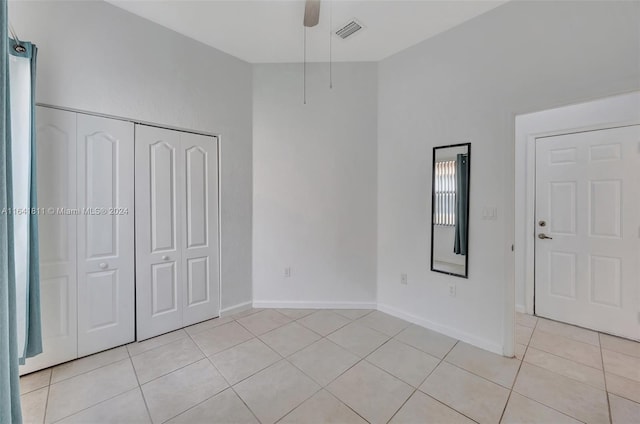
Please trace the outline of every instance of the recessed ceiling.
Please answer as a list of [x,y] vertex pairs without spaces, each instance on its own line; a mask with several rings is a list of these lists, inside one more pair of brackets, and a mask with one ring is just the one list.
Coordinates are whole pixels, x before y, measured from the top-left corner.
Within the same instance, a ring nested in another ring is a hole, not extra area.
[[[303,25],[304,1],[242,0],[229,1],[207,0],[194,1],[188,0],[160,1],[146,0],[106,0],[112,4],[251,63],[278,63],[299,62],[303,60]],[[463,1],[441,1],[371,0],[365,1],[322,0],[319,26],[307,29],[307,60],[316,62],[329,60],[329,35],[353,19],[364,25],[364,29],[344,40],[334,35],[332,41],[333,61],[378,61],[490,10],[506,2],[477,0]]]

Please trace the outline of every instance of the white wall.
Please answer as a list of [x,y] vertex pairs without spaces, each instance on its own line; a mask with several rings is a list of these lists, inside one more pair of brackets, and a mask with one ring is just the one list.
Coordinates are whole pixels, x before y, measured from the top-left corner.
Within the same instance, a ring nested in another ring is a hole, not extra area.
[[[640,3],[636,2],[511,2],[379,63],[378,166],[378,301],[381,307],[497,352],[506,352],[503,327],[511,325],[507,299],[514,295],[511,284],[513,277],[513,193],[514,119],[516,114],[545,109],[640,88]],[[432,147],[446,144],[472,142],[469,280],[429,272],[429,245]],[[482,208],[497,206],[497,221],[482,221]],[[457,284],[457,297],[448,297],[448,283]],[[409,285],[400,285],[400,272],[407,272]],[[518,303],[524,303],[522,288],[518,292]]]
[[[258,65],[254,67],[254,174],[254,210],[253,231],[254,300],[257,305],[289,304],[303,306],[323,306],[339,303],[371,306],[376,301],[376,245],[377,65],[373,63],[334,64],[334,88],[329,90],[328,64],[308,64],[307,104],[303,105],[302,64]],[[292,267],[291,278],[284,278],[285,267]]]
[[9,18],[21,39],[32,41],[39,47],[36,102],[118,116],[182,128],[221,134],[222,210],[222,309],[251,300],[252,126],[252,72],[251,65],[103,2],[87,1],[24,1],[9,3]]

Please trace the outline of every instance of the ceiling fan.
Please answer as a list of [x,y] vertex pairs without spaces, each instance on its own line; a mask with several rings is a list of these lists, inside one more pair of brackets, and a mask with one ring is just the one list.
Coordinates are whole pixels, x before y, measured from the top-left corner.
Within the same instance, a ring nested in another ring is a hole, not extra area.
[[304,15],[303,24],[306,27],[313,27],[317,25],[319,21],[320,7],[321,0],[306,0],[305,7],[305,11]]

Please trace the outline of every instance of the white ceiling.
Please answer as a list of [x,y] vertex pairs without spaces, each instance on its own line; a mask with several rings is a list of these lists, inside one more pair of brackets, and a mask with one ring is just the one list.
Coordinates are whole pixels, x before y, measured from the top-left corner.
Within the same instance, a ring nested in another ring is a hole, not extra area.
[[[171,0],[106,0],[112,4],[251,63],[298,62],[303,61],[303,25],[304,1],[300,0]],[[354,17],[364,25],[365,29],[345,40],[333,35],[333,61],[378,61],[417,43],[462,23],[506,2],[481,0],[355,0],[322,0],[319,26],[307,29],[307,61],[329,61],[329,29],[335,31]]]

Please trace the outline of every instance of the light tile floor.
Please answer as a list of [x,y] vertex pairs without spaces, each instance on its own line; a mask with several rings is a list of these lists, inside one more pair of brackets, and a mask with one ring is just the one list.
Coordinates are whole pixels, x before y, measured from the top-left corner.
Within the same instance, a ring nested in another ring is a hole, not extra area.
[[22,377],[21,388],[24,418],[26,423],[278,423],[493,423],[589,423],[640,424],[640,343],[522,314],[517,315],[517,356],[511,360],[376,311],[352,310],[249,310],[233,316],[212,320],[141,342],[127,345]]

